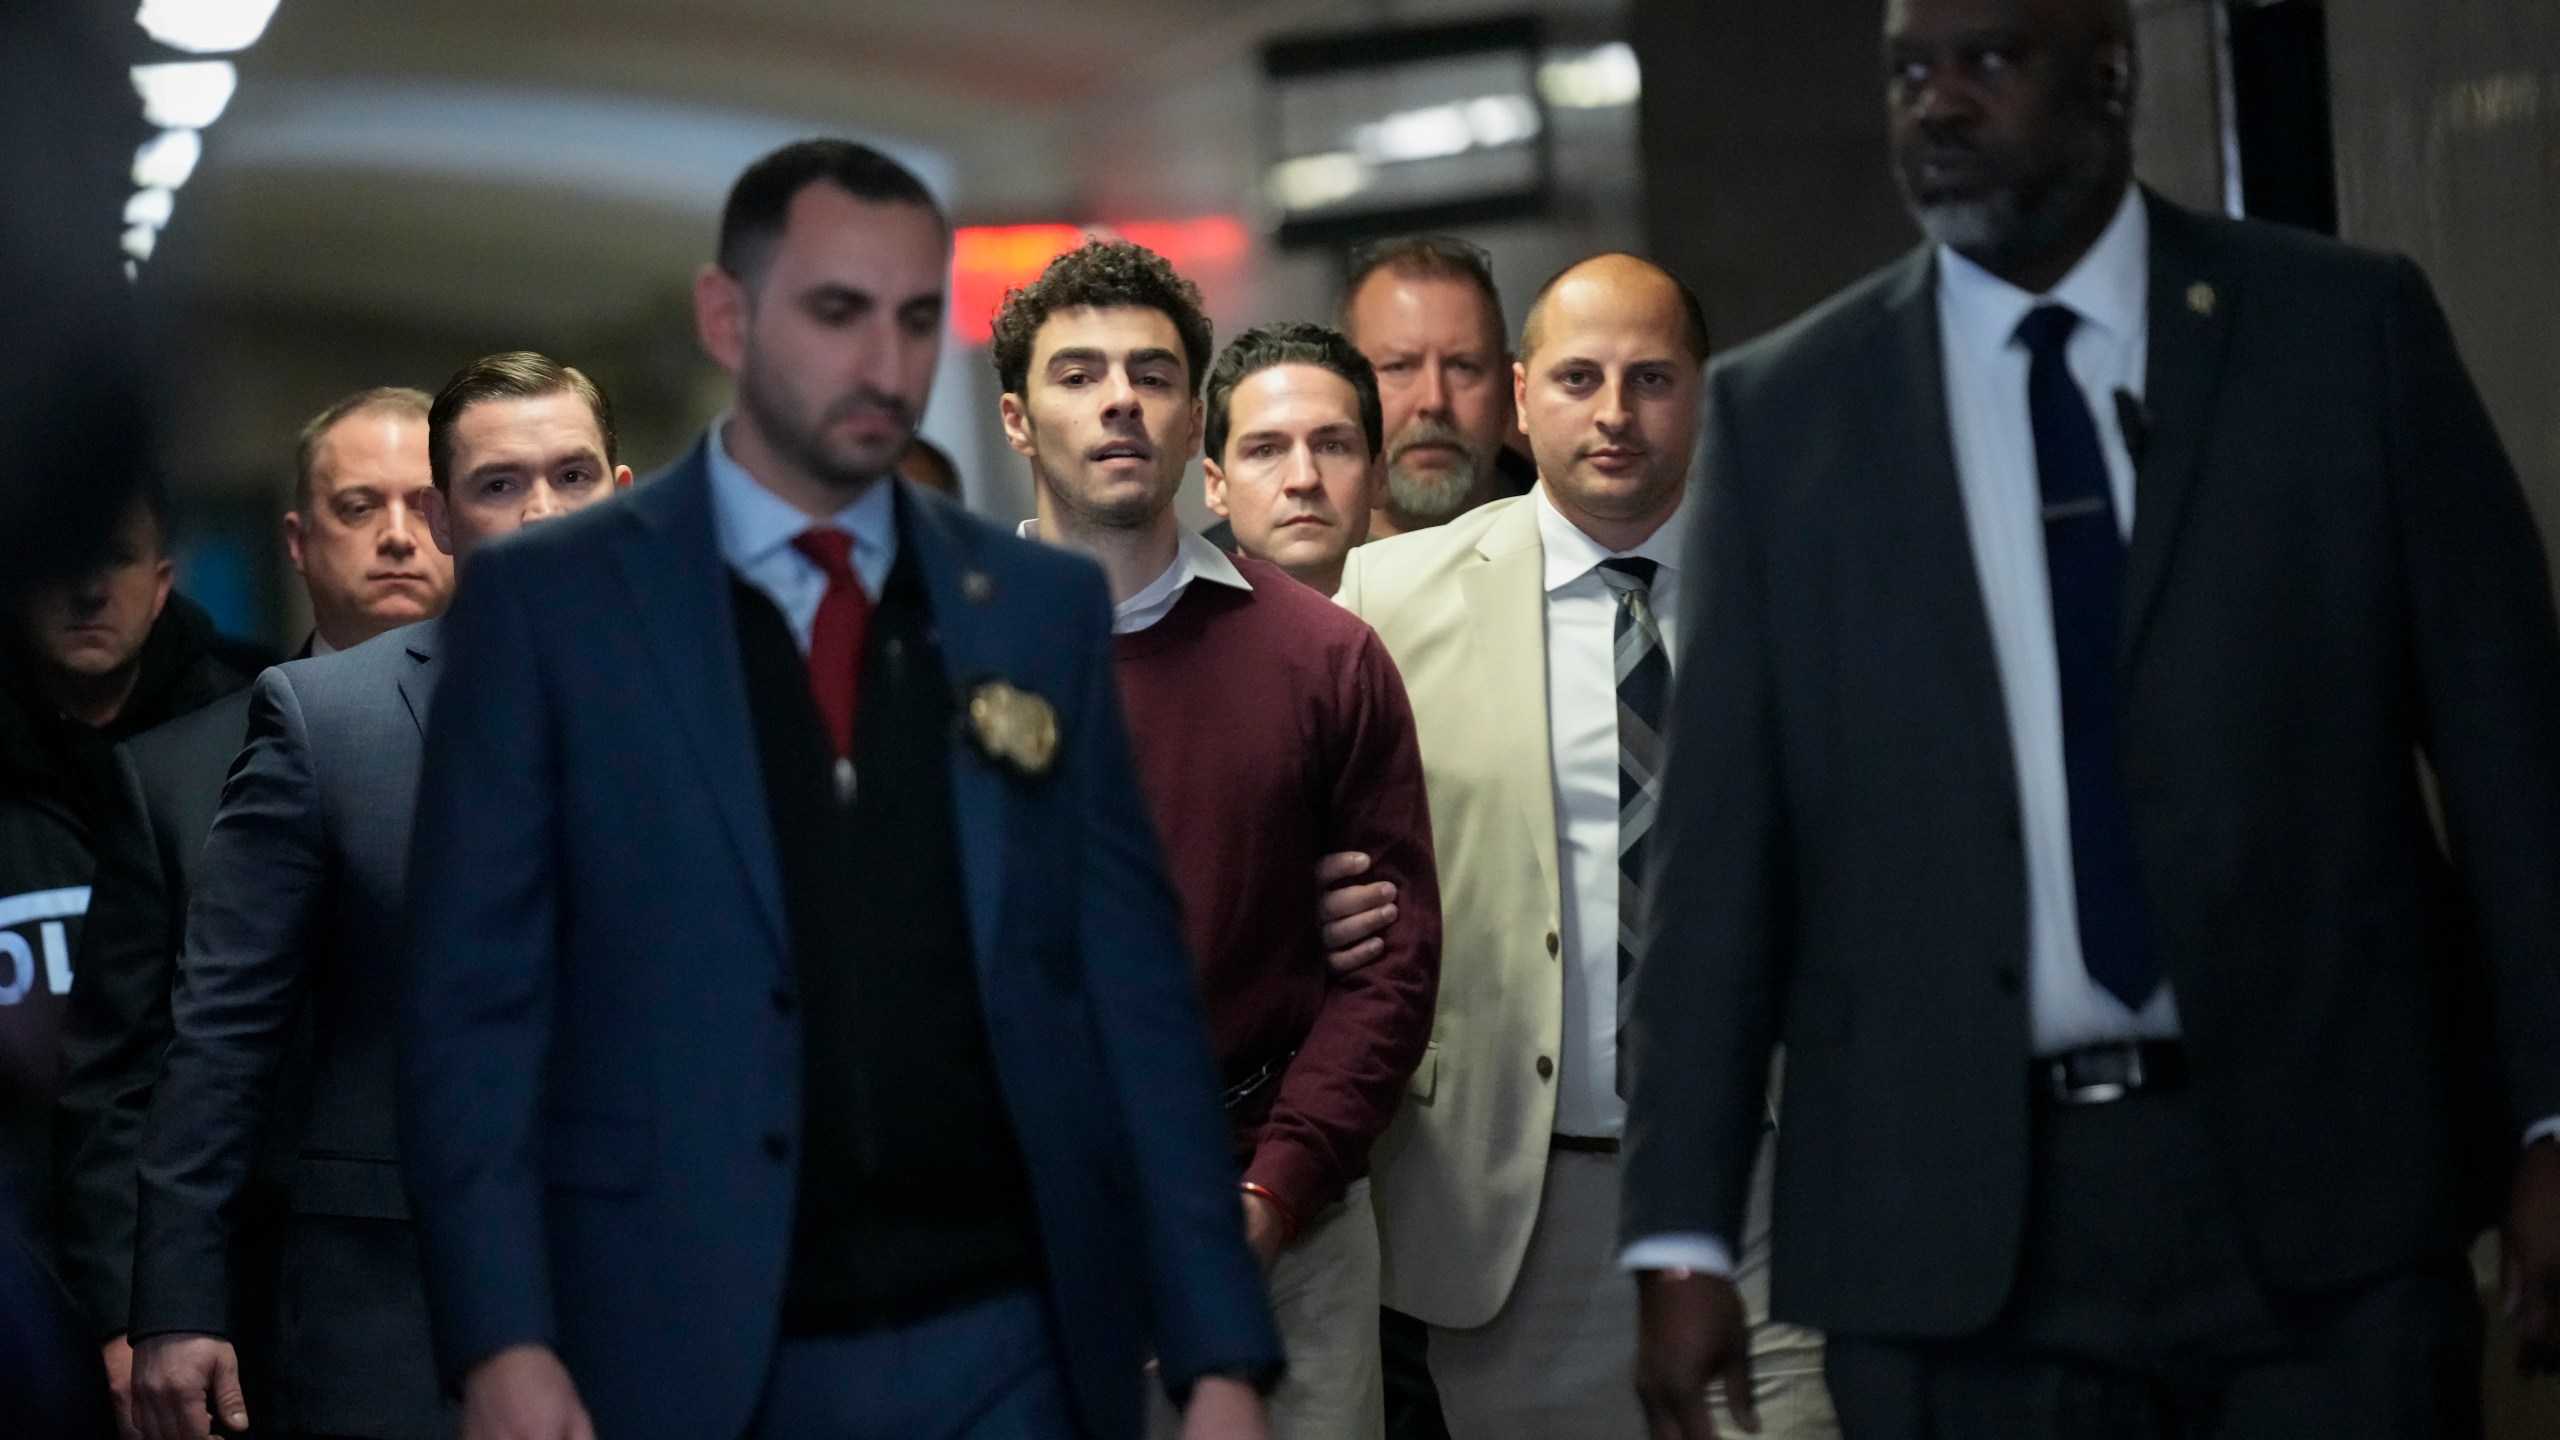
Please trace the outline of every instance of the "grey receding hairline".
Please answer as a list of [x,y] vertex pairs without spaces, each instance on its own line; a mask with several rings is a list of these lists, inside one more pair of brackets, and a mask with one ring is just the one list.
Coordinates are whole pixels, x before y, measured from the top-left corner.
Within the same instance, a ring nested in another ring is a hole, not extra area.
[[376,413],[396,413],[427,423],[434,397],[419,388],[403,386],[375,386],[342,396],[306,421],[296,439],[292,513],[308,515],[313,499],[313,485],[320,453],[329,435],[345,422],[359,416]]

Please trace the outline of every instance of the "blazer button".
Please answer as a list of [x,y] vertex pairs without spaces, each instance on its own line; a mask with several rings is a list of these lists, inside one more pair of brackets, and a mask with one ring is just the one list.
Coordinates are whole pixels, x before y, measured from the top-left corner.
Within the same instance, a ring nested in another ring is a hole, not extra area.
[[1541,1056],[1537,1059],[1535,1068],[1538,1075],[1542,1080],[1551,1079],[1554,1073],[1554,1061],[1549,1057]]
[[1551,931],[1546,934],[1545,941],[1547,952],[1552,959],[1560,955],[1560,938],[1556,932]]
[[1995,983],[2002,993],[2013,996],[2019,993],[2021,988],[2021,978],[2017,969],[2003,968],[1995,973]]
[[771,1159],[778,1162],[786,1160],[789,1154],[789,1139],[781,1132],[769,1132],[763,1137],[762,1147],[767,1156]]

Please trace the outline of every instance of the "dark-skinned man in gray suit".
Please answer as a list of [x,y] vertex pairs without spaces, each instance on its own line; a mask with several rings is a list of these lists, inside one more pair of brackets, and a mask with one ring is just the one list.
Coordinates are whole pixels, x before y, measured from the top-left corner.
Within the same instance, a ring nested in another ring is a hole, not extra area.
[[[172,1008],[174,1033],[143,1135],[132,1305],[134,1420],[145,1440],[195,1440],[250,1424],[227,1309],[226,1228],[272,1106],[272,1082],[307,994],[314,1041],[309,1097],[289,1123],[300,1135],[283,1243],[283,1317],[275,1355],[279,1415],[261,1411],[257,1422],[287,1434],[389,1440],[445,1440],[458,1426],[434,1372],[417,1245],[398,1171],[394,1090],[395,941],[427,712],[437,680],[440,620],[427,620],[349,650],[269,669],[255,688],[247,747],[234,766],[197,870]],[[522,351],[478,360],[450,380],[428,414],[428,452],[436,489],[425,499],[437,547],[463,561],[489,541],[605,499],[631,480],[616,460],[610,408],[583,374]]]
[[1828,1332],[1830,1386],[1849,1440],[1943,1437],[2448,1437],[2479,1434],[2480,1319],[2463,1253],[2503,1208],[2508,1292],[2532,1364],[2551,1360],[2560,1291],[2560,650],[2534,522],[2424,278],[2408,261],[2180,209],[2131,182],[2135,54],[2124,0],[1893,0],[1885,19],[1886,88],[1901,187],[1931,243],[1712,372],[1703,517],[1637,983],[1623,1229],[1642,1300],[1639,1384],[1657,1440],[1710,1436],[1709,1385],[1748,1374],[1726,1250],[1740,1223],[1772,1048],[1785,1045],[1774,1237],[1774,1313]]

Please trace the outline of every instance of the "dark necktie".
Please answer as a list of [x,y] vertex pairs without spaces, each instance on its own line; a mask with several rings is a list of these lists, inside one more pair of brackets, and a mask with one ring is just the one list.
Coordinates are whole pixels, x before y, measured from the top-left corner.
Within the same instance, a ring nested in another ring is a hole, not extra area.
[[2122,681],[2117,656],[2123,621],[2124,546],[2097,428],[2083,392],[2068,370],[2065,348],[2080,318],[2065,306],[2043,305],[2030,312],[2016,332],[2030,352],[2029,403],[2041,489],[2043,528],[2059,680],[2075,897],[2083,963],[2091,978],[2131,1009],[2140,1010],[2160,986],[2151,922],[2142,891],[2124,766]]
[[[1613,642],[1616,693],[1620,808],[1618,848],[1619,890],[1617,952],[1621,1029],[1640,929],[1645,838],[1656,816],[1660,784],[1660,731],[1667,704],[1671,676],[1669,660],[1649,598],[1659,562],[1641,558],[1614,558],[1601,562],[1598,573],[1616,597]],[[1624,1094],[1624,1045],[1619,1049],[1619,1092]]]
[[812,696],[835,754],[835,780],[839,801],[851,799],[853,788],[852,756],[864,647],[872,604],[851,563],[852,536],[831,527],[813,527],[792,539],[793,548],[824,570],[828,582],[813,621],[807,663]]

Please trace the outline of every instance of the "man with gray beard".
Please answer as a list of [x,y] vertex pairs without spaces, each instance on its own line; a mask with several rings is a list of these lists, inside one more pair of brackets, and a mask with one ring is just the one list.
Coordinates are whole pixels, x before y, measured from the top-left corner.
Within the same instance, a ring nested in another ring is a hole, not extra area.
[[1827,1333],[1829,1387],[1849,1439],[2416,1440],[2480,1434],[2481,1324],[2465,1250],[2504,1218],[2503,1298],[2530,1370],[2560,1363],[2560,706],[2560,641],[2532,516],[2423,274],[2407,260],[2179,208],[2133,182],[2136,58],[2128,0],[1890,0],[1881,73],[1900,185],[1929,243],[1710,372],[1702,505],[1656,818],[1631,1008],[1622,1262],[1640,1276],[1639,1386],[1654,1440],[1707,1440],[1711,1383],[1747,1404],[1750,1363],[1733,1271],[1772,1049],[1783,1042],[1771,1312]]
[[1341,305],[1339,328],[1370,361],[1378,376],[1386,430],[1387,494],[1371,515],[1372,539],[1438,525],[1490,500],[1528,493],[1536,478],[1534,464],[1508,444],[1520,433],[1514,417],[1508,337],[1500,300],[1485,252],[1469,242],[1445,236],[1409,236],[1379,243],[1355,254]]

